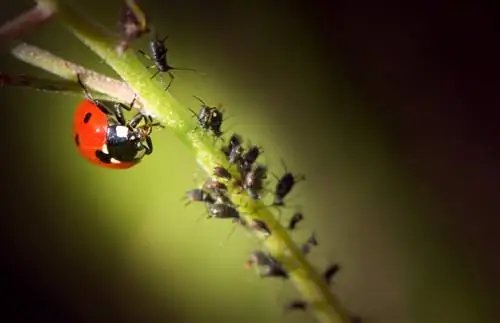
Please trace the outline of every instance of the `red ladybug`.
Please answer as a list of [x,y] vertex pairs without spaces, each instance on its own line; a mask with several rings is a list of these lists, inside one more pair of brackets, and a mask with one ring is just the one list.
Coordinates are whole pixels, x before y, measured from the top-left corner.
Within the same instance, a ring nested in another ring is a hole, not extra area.
[[[153,126],[159,126],[159,123],[153,123],[151,118],[139,112],[131,119],[127,121],[123,114],[122,108],[130,111],[135,100],[128,107],[122,104],[114,101],[112,111],[104,102],[93,99],[81,82],[78,75],[78,81],[85,91],[87,98],[80,103],[75,111],[73,123],[73,137],[80,154],[86,159],[92,163],[103,167],[115,169],[127,169],[134,166],[140,162],[144,156],[152,153],[153,149],[152,140],[150,136]],[[137,125],[144,119],[144,123],[141,127]]]

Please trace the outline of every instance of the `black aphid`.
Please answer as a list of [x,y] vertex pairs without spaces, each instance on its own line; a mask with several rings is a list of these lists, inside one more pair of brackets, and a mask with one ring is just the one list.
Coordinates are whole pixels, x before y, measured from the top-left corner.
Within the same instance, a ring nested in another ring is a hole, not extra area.
[[199,127],[206,131],[211,131],[216,138],[222,137],[221,127],[224,119],[224,112],[222,108],[213,106],[213,107],[208,106],[203,100],[196,96],[194,96],[202,105],[198,113],[195,112],[191,109],[189,109],[192,114],[197,117]]
[[284,206],[284,199],[290,192],[296,183],[300,181],[305,180],[305,175],[294,175],[290,172],[288,172],[285,164],[282,159],[282,163],[285,169],[285,174],[280,178],[279,178],[275,188],[275,195],[274,200],[272,205],[277,206]]
[[262,191],[263,187],[263,182],[267,177],[267,167],[263,165],[257,165],[254,169],[246,174],[244,178],[243,187],[247,192],[250,197],[254,200],[257,200],[261,198],[260,192]]
[[296,301],[287,302],[289,303],[285,304],[285,310],[300,310],[304,311],[307,310],[308,306],[307,302],[300,300],[294,300]]
[[311,247],[319,245],[318,244],[318,242],[316,238],[314,233],[311,234],[311,235],[301,247],[301,249],[302,253],[307,254],[310,252],[311,248]]
[[215,203],[215,199],[207,192],[201,189],[194,189],[186,192],[186,194],[187,200],[186,205],[190,204],[192,202],[203,202],[208,203],[210,204]]
[[212,204],[208,205],[209,218],[211,217],[221,219],[230,219],[228,218],[236,219],[240,219],[240,215],[238,211],[233,206],[223,203],[216,203]]
[[242,140],[241,136],[237,134],[233,134],[230,138],[227,146],[225,146],[222,148],[221,149],[224,154],[229,158],[231,151],[235,148],[233,147],[237,147],[241,146],[242,142]]
[[271,231],[266,223],[263,221],[255,219],[254,218],[249,227],[265,235],[266,237],[271,235]]
[[301,222],[304,218],[303,214],[301,212],[298,212],[294,213],[289,222],[288,227],[287,225],[288,230],[294,230],[299,222]]
[[227,191],[227,186],[223,183],[216,180],[210,179],[205,182],[204,187],[205,188],[209,190],[218,194],[225,194]]
[[289,277],[287,272],[277,260],[269,254],[261,251],[256,251],[251,254],[251,258],[247,261],[246,266],[249,267],[255,265],[259,267],[259,273],[261,277],[279,277],[284,279],[288,279]]
[[231,173],[225,168],[221,166],[216,166],[215,168],[214,166],[213,174],[218,177],[223,178],[227,180],[230,180],[232,177]]
[[326,268],[326,269],[323,274],[323,277],[326,283],[329,285],[332,283],[333,277],[337,274],[340,269],[340,268],[339,264],[333,264]]
[[250,171],[253,165],[258,158],[261,153],[262,153],[261,149],[257,146],[253,145],[247,151],[242,154],[241,159],[241,168],[244,173],[246,173]]
[[146,53],[142,50],[138,50],[142,55],[148,59],[154,61],[154,65],[148,66],[148,68],[156,68],[156,72],[151,76],[151,79],[155,78],[159,73],[166,73],[170,76],[170,80],[165,90],[165,91],[169,89],[175,77],[171,70],[181,70],[188,71],[197,72],[196,70],[188,68],[180,68],[174,67],[169,64],[167,60],[167,53],[168,49],[165,45],[168,35],[163,38],[164,39],[159,39],[155,32],[154,37],[150,41],[150,52],[151,56]]

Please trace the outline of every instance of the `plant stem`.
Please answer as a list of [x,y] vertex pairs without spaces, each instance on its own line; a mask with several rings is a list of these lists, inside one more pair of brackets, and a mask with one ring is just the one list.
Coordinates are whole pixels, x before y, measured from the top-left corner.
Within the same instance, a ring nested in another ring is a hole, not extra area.
[[[58,14],[70,31],[108,64],[133,90],[144,105],[145,110],[173,131],[175,135],[196,153],[198,164],[211,176],[214,167],[218,165],[227,166],[228,162],[222,153],[213,143],[211,139],[203,137],[199,132],[192,131],[195,125],[188,110],[184,107],[169,93],[164,91],[159,82],[151,80],[148,71],[134,53],[130,50],[120,54],[116,50],[116,45],[119,41],[87,20],[67,4],[62,1],[50,0],[44,0],[52,3],[58,10]],[[246,220],[257,219],[268,223],[273,234],[262,242],[265,247],[287,270],[290,278],[321,322],[338,323],[348,323],[350,320],[347,312],[336,297],[331,293],[327,284],[306,259],[304,255],[291,238],[287,231],[276,219],[275,215],[266,208],[263,203],[254,201],[245,193],[237,193],[237,188],[229,186],[230,198],[235,205],[239,205],[238,210]],[[232,173],[237,179],[240,175]]]
[[[98,73],[54,55],[54,54],[34,46],[25,43],[21,43],[12,49],[12,53],[17,59],[45,70],[67,80],[71,80],[72,86],[81,93],[83,92],[80,86],[75,82],[77,73],[80,74],[82,82],[89,88],[104,93],[108,97],[126,104],[130,103],[133,99],[134,93],[125,82],[120,81]],[[138,102],[137,108],[140,108],[140,103]],[[36,78],[31,77],[32,81]]]
[[18,37],[27,32],[32,30],[37,27],[49,21],[56,13],[56,8],[53,1],[46,1],[40,0],[35,7],[27,11],[13,19],[4,24],[0,28],[0,39],[2,39]]
[[[26,87],[42,91],[53,92],[63,94],[77,95],[81,96],[83,92],[81,86],[72,81],[64,81],[42,78],[25,75],[10,75],[0,72],[0,87],[10,86],[11,87]],[[101,95],[94,95],[95,98],[103,100],[109,100],[112,98],[107,95]]]

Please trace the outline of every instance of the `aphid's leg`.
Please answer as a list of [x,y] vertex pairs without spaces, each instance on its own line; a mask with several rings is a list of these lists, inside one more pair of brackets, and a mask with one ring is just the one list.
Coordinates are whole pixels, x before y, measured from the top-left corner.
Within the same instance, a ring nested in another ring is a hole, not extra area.
[[301,174],[296,174],[298,175],[294,175],[294,181],[295,183],[293,184],[296,184],[301,181],[305,181],[306,179],[305,175]]
[[233,227],[230,232],[227,236],[226,239],[220,242],[220,246],[223,246],[225,242],[228,242],[226,241],[230,239],[229,238],[233,235],[236,230],[237,226],[237,224],[234,224]]
[[167,72],[170,78],[170,80],[167,86],[164,91],[168,91],[168,90],[173,82],[175,77],[175,76],[169,71]]
[[138,50],[138,54],[139,53],[149,60],[153,60],[149,55],[142,50]]
[[[150,77],[151,80],[155,78],[161,71],[162,70],[157,69],[154,74]],[[157,67],[155,66],[157,65],[153,65],[149,67],[147,68],[150,68]]]

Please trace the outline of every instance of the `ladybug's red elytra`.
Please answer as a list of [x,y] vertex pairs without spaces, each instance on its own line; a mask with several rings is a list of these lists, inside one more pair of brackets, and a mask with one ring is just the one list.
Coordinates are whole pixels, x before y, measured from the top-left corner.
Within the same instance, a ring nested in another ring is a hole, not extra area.
[[[73,138],[80,154],[87,160],[96,165],[113,169],[128,169],[138,164],[144,156],[152,153],[153,147],[150,135],[154,126],[159,126],[159,123],[153,123],[152,117],[139,113],[127,121],[123,114],[123,109],[130,111],[135,101],[135,97],[129,107],[117,102],[112,102],[113,109],[109,108],[104,101],[98,101],[93,98],[82,83],[78,74],[77,78],[87,97],[78,105],[74,115],[73,124]],[[143,119],[145,124],[137,126]]]

